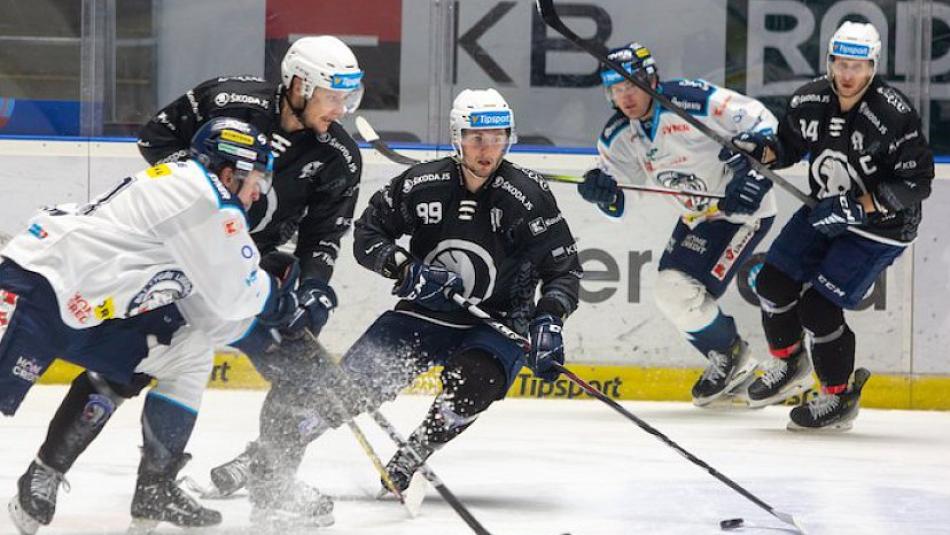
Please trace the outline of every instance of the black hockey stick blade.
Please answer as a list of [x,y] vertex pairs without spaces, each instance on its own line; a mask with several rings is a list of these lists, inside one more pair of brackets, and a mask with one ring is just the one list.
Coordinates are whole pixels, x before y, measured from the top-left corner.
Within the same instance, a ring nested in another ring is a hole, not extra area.
[[361,116],[357,116],[355,120],[355,124],[358,131],[365,140],[372,145],[374,149],[388,159],[396,163],[403,165],[415,165],[421,161],[398,153],[381,140],[378,134],[368,121]]
[[706,463],[682,447],[658,430],[626,409],[616,401],[589,384],[563,365],[555,363],[555,368],[591,396],[603,402],[648,433],[653,435],[676,451],[692,463],[704,469],[711,475],[763,509],[773,516],[795,528],[798,533],[804,534],[805,532],[801,525],[789,514],[779,511]]
[[[553,0],[536,0],[537,6],[542,19],[545,23],[570,41],[576,46],[611,68],[626,79],[648,94],[665,108],[672,112],[696,129],[725,148],[738,152],[743,152],[729,140],[714,131],[651,87],[649,83],[640,80],[630,74],[619,64],[607,58],[607,51],[588,40],[583,39],[564,24],[556,11]],[[815,201],[803,192],[773,171],[750,156],[749,161],[754,169],[774,182],[807,206],[811,207],[815,206]]]

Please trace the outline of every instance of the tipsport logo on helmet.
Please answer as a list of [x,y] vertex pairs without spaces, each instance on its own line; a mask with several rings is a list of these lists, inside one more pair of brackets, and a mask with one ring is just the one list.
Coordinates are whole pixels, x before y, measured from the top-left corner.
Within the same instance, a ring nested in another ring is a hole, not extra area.
[[470,114],[469,122],[472,128],[511,128],[511,115],[510,111],[484,111],[482,112],[474,112]]
[[832,55],[861,59],[871,59],[871,51],[869,46],[865,45],[837,41],[833,43],[832,50]]
[[356,89],[360,86],[363,77],[363,73],[361,70],[360,72],[335,74],[331,76],[330,83],[330,89],[348,91]]

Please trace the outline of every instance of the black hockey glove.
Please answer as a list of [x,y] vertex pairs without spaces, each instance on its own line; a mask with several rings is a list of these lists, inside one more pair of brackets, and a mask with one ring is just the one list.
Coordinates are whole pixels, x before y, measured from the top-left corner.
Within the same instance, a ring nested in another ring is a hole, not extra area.
[[318,336],[327,321],[332,310],[336,308],[338,301],[334,291],[326,282],[315,278],[311,278],[301,281],[296,291],[299,306],[293,319],[286,329],[289,333],[296,333],[307,327],[313,336]]
[[763,161],[766,149],[770,149],[773,154],[773,158],[778,155],[777,145],[777,141],[774,135],[768,134],[761,132],[753,132],[747,131],[738,134],[731,139],[732,143],[739,149],[760,162],[767,163]]
[[528,365],[535,375],[544,381],[551,382],[555,381],[561,373],[554,368],[554,362],[563,365],[565,359],[562,334],[562,321],[558,318],[549,314],[544,314],[534,318],[529,326],[531,349],[528,355]]
[[620,193],[620,189],[617,186],[617,181],[611,176],[598,168],[595,168],[588,171],[584,174],[584,181],[578,184],[578,191],[585,200],[592,203],[603,205],[608,205],[613,204]]
[[809,223],[817,230],[829,238],[833,238],[845,232],[848,226],[855,226],[864,224],[867,219],[863,206],[849,192],[839,195],[828,197],[819,201],[808,216]]
[[719,157],[733,172],[733,177],[725,188],[725,197],[718,202],[719,210],[726,214],[753,214],[758,210],[764,197],[773,186],[772,181],[759,173],[752,168],[747,155],[731,151],[727,149],[721,149]]
[[455,273],[442,267],[425,264],[418,262],[412,262],[405,270],[401,279],[393,289],[393,294],[407,300],[415,302],[424,307],[434,311],[451,311],[459,307],[451,298],[451,292],[460,293],[464,290],[462,279]]
[[286,268],[283,276],[279,278],[273,277],[273,288],[263,308],[256,318],[264,326],[278,329],[286,327],[294,319],[299,303],[294,288],[300,273],[299,263],[295,261]]

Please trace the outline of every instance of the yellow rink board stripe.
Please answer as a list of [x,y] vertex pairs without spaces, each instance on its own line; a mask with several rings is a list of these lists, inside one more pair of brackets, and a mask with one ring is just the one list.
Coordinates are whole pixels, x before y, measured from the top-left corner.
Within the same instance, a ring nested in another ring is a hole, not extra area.
[[[570,369],[590,384],[614,399],[625,400],[690,401],[690,388],[702,370],[685,368],[650,368],[630,366],[584,365],[569,365]],[[950,410],[950,376],[926,375],[914,376],[874,374],[865,387],[861,402],[862,407],[875,408],[939,410]],[[266,388],[267,382],[258,375],[249,359],[240,354],[220,353],[215,356],[215,364],[209,384],[210,388],[251,389]],[[546,383],[533,377],[527,369],[522,369],[509,391],[509,397],[582,399],[590,397],[563,377],[552,383]],[[57,384],[68,383],[80,372],[82,368],[57,360],[39,381],[44,384]],[[437,368],[419,377],[406,392],[435,394],[440,387]]]

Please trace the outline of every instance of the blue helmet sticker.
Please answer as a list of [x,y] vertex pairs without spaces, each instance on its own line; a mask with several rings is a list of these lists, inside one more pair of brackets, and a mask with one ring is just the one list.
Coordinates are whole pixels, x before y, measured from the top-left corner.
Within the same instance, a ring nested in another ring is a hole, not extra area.
[[871,59],[871,50],[869,46],[861,44],[851,43],[840,41],[835,41],[832,45],[831,55],[848,57],[858,59]]
[[330,88],[336,90],[344,90],[348,91],[356,89],[360,86],[364,73],[360,71],[352,73],[333,74],[330,81]]
[[512,124],[512,116],[510,110],[504,110],[500,111],[480,111],[472,112],[469,117],[469,123],[471,128],[511,128]]

